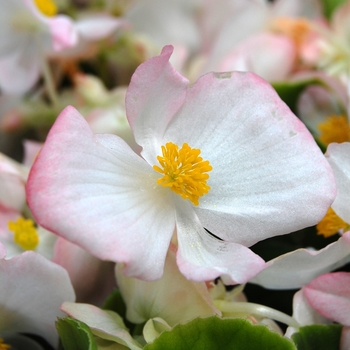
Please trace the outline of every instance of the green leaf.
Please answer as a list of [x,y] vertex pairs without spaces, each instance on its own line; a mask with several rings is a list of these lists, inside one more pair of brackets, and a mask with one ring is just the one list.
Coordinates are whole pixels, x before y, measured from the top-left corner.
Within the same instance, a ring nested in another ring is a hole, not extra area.
[[68,317],[64,318],[59,318],[56,324],[56,328],[60,337],[64,350],[98,350],[95,339],[88,326],[84,323],[80,321]]
[[292,339],[296,345],[298,350],[339,350],[340,337],[341,335],[342,325],[315,325],[305,326],[300,328],[298,333],[294,333],[292,336]]
[[320,79],[314,77],[312,78],[300,79],[292,81],[284,81],[272,83],[273,88],[274,88],[280,97],[289,107],[296,114],[296,108],[299,97],[303,90],[310,85],[325,85]]
[[345,0],[321,0],[321,4],[323,5],[323,12],[326,18],[330,19],[332,17],[333,13],[337,8],[340,5],[344,4],[347,1]]
[[143,350],[227,350],[248,350],[252,349],[267,350],[289,350],[296,349],[292,342],[276,333],[269,330],[266,326],[260,325],[254,325],[250,322],[244,319],[222,319],[214,316],[206,318],[198,318],[188,323],[175,326],[171,331],[165,331],[152,343],[147,345]]

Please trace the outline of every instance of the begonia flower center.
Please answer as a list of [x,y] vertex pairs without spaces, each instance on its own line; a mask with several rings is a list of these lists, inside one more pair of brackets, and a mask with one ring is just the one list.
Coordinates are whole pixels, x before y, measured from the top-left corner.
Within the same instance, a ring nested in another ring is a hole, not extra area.
[[184,143],[180,149],[177,145],[169,141],[165,146],[162,146],[162,156],[158,156],[157,158],[161,167],[155,165],[152,168],[164,176],[157,180],[157,183],[165,187],[170,187],[171,190],[178,194],[184,199],[189,199],[196,207],[199,203],[199,197],[200,197],[209,192],[210,188],[206,183],[210,176],[206,173],[212,170],[212,167],[208,161],[199,156],[201,152],[200,149],[191,148],[187,143]]
[[346,142],[350,141],[350,127],[346,116],[342,115],[332,115],[328,117],[327,116],[326,120],[318,125],[320,132],[319,140],[326,145],[328,145],[333,142],[339,143]]
[[350,225],[343,220],[336,214],[332,208],[329,208],[324,218],[317,224],[316,228],[319,235],[323,235],[326,238],[338,233],[339,231],[343,230],[343,232],[349,229]]
[[301,46],[306,38],[310,31],[310,24],[306,19],[298,18],[279,17],[272,22],[271,27],[272,31],[288,36],[294,43],[297,47]]
[[0,350],[6,350],[11,349],[11,345],[6,344],[2,338],[0,338]]
[[56,4],[51,0],[34,0],[35,3],[38,9],[45,15],[51,17],[56,15],[58,11]]
[[21,217],[15,222],[10,221],[8,224],[8,229],[14,233],[14,242],[20,246],[24,250],[34,250],[38,246],[39,242],[39,237],[33,221],[30,219],[25,219]]

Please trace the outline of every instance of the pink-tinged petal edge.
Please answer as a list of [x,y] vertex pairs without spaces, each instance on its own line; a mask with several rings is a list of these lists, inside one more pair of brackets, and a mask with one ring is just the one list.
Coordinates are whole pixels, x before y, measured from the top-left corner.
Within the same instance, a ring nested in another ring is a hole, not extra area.
[[346,326],[350,326],[350,273],[346,272],[335,272],[322,275],[315,279],[304,287],[304,293],[310,305],[323,316]]
[[181,272],[190,280],[199,281],[206,281],[214,279],[221,276],[226,284],[241,284],[245,283],[257,274],[265,267],[265,263],[263,259],[254,253],[248,248],[242,245],[229,242],[222,241],[205,231],[194,212],[187,203],[180,203],[177,207],[176,223],[178,242],[177,263]]
[[78,40],[78,33],[69,17],[60,15],[49,20],[48,24],[49,24],[52,37],[52,43],[54,51],[59,51],[68,48],[72,47],[77,44]]
[[159,141],[165,129],[175,114],[181,106],[185,98],[189,81],[177,72],[168,61],[173,52],[173,47],[169,45],[164,47],[160,55],[152,58],[140,65],[136,70],[132,78],[126,94],[126,112],[128,120],[134,134],[135,140],[143,149],[142,156],[151,164],[155,164],[160,147]]
[[103,260],[108,260],[125,263],[124,271],[128,276],[151,280],[161,278],[166,254],[175,225],[174,209],[167,190],[159,186],[155,186],[157,175],[154,171],[144,160],[134,153],[124,141],[115,135],[94,135],[83,117],[72,107],[67,107],[60,115],[49,133],[48,137],[31,170],[26,187],[28,203],[38,223],[47,229],[79,245],[87,251]]

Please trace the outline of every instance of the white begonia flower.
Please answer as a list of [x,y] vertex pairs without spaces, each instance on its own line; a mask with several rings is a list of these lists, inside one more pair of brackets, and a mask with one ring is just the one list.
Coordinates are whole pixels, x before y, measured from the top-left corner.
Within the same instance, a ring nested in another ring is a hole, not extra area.
[[83,117],[72,107],[66,108],[57,119],[31,171],[27,185],[27,198],[32,211],[40,225],[78,244],[100,258],[125,263],[124,272],[131,277],[153,280],[162,277],[166,253],[175,232],[178,243],[177,263],[181,271],[187,278],[198,281],[211,280],[223,274],[227,283],[245,283],[265,267],[264,261],[247,247],[269,237],[288,233],[318,223],[335,197],[335,188],[333,175],[329,165],[308,130],[281,100],[271,86],[262,79],[251,73],[210,73],[201,77],[193,86],[168,63],[173,49],[167,45],[160,55],[145,62],[135,72],[126,95],[126,113],[136,141],[142,148],[141,157],[133,152],[125,142],[115,135],[101,134],[94,135]]

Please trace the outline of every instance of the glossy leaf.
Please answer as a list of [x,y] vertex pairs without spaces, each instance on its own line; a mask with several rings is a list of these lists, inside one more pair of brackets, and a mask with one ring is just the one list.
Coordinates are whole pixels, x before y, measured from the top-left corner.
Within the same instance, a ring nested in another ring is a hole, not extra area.
[[64,350],[96,350],[98,349],[94,338],[88,326],[84,323],[80,321],[73,319],[69,317],[59,319],[56,323],[56,327],[60,337]]
[[292,336],[292,339],[296,345],[298,350],[338,350],[339,348],[340,339],[342,327],[341,325],[336,325],[315,325],[305,326],[300,328],[298,333],[294,333]]
[[159,350],[163,349],[172,350],[210,350],[223,350],[227,349],[244,350],[248,349],[271,350],[289,350],[296,349],[292,342],[276,333],[269,330],[266,326],[260,325],[254,325],[250,322],[244,319],[222,319],[214,316],[207,318],[198,318],[188,323],[175,326],[171,331],[165,331],[152,343],[147,345],[144,350]]

